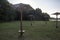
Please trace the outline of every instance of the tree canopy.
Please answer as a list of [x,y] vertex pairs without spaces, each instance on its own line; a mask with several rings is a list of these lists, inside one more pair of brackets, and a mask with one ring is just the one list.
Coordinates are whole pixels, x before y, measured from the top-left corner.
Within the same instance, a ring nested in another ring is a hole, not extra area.
[[[21,18],[20,19],[21,13],[20,9],[21,11],[20,6],[23,6],[22,16],[23,20],[30,20],[32,18],[34,20],[35,20],[48,21],[50,17],[47,13],[42,13],[42,10],[38,8],[36,8],[36,10],[31,7],[30,5],[26,4],[21,4],[17,5],[19,4],[14,5],[10,4],[7,0],[0,0],[0,22],[3,21],[11,21],[20,20]],[[32,17],[29,16],[32,15]]]

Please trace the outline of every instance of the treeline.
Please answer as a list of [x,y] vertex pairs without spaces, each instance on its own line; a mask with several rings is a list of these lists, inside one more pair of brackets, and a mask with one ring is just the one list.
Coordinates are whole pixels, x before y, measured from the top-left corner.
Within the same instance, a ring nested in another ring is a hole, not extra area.
[[[17,7],[17,8],[14,8],[14,6],[6,0],[0,0],[0,22],[7,22],[7,21],[16,21],[16,20],[20,20],[21,19],[21,11],[19,11],[20,9]],[[35,9],[27,10],[30,9],[28,5],[27,9],[24,10],[24,8],[22,12],[22,18],[23,20],[31,20],[32,19],[32,20],[39,20],[39,21],[49,21],[50,16],[47,13],[43,13],[42,10],[38,8],[36,10]],[[24,4],[26,6],[26,4]],[[18,9],[19,9],[19,10]]]

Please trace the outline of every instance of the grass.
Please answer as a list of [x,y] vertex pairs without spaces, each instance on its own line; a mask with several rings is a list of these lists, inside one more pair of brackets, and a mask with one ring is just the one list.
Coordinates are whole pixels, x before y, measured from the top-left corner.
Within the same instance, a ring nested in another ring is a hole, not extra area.
[[[32,27],[30,23],[31,23],[30,21],[23,21],[23,28],[26,32],[25,31],[23,39],[26,40],[60,40],[60,22],[58,22],[58,28],[56,30],[56,26],[54,21],[48,21],[46,25],[46,22],[42,21],[33,21],[32,23],[33,23]],[[18,32],[20,24],[20,21],[14,21],[16,22],[12,22],[0,23],[0,40],[18,40],[19,33]],[[19,40],[21,40],[20,38]]]

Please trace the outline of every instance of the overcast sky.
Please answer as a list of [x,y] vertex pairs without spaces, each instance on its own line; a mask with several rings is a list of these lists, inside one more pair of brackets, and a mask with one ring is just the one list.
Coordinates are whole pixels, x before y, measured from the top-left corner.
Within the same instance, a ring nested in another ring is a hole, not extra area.
[[[44,12],[47,12],[51,17],[55,17],[56,16],[50,14],[57,12],[60,12],[60,0],[8,0],[10,3],[15,4],[21,3],[30,4],[34,9],[39,8]],[[59,17],[60,19],[60,16]]]

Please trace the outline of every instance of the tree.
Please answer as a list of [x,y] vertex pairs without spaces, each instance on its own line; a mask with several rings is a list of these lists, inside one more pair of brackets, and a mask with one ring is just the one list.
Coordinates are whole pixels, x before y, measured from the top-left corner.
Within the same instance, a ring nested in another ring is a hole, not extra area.
[[45,21],[49,21],[50,17],[47,13],[43,13],[43,17]]
[[0,21],[12,21],[16,19],[17,15],[17,13],[15,9],[11,7],[11,4],[6,0],[1,0],[0,3]]
[[40,13],[38,14],[42,13],[42,10],[38,8],[36,8],[36,13]]
[[35,10],[35,20],[42,20],[42,10],[38,8]]

